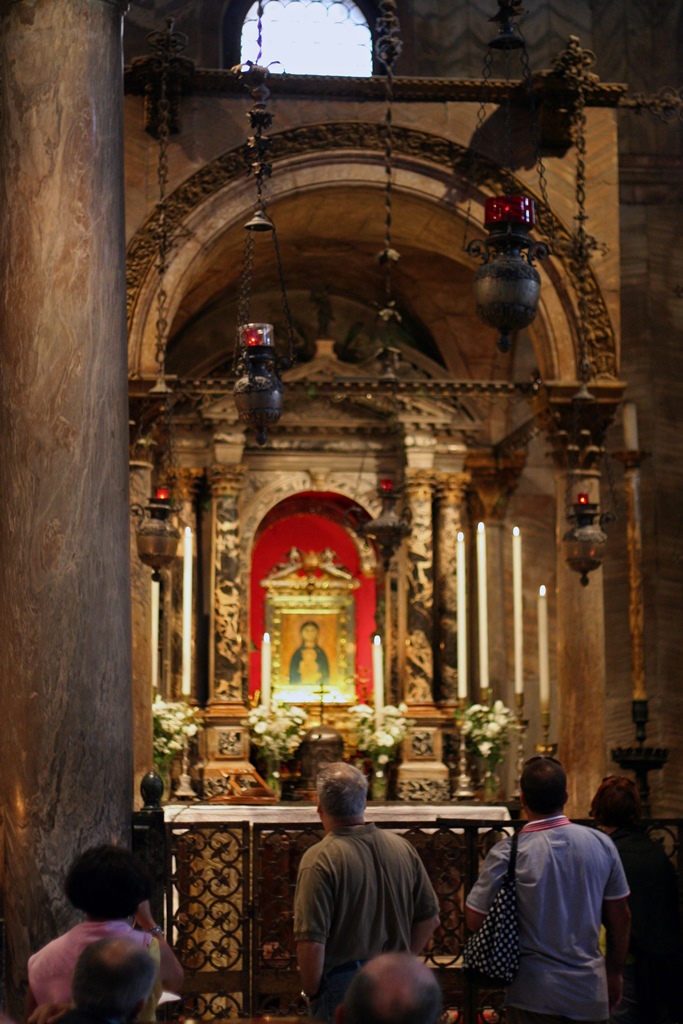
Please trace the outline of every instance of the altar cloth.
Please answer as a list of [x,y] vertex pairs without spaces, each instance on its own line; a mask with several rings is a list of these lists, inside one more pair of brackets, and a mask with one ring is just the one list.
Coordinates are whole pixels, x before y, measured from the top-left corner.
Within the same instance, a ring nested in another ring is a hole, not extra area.
[[[314,803],[303,803],[259,805],[213,804],[196,803],[192,804],[169,803],[165,808],[165,822],[173,824],[211,822],[240,822],[247,821],[253,824],[318,824],[320,820]],[[510,821],[510,812],[505,804],[418,803],[398,802],[375,804],[368,802],[364,817],[370,822],[421,822],[436,824],[437,819],[446,819],[450,822],[460,819],[489,822]]]

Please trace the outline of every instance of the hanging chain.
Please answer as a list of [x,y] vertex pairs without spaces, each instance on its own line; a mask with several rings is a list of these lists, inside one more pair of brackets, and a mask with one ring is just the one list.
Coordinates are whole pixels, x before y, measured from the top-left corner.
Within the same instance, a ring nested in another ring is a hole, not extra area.
[[546,170],[541,151],[541,140],[538,113],[536,102],[534,84],[526,42],[520,28],[520,36],[524,42],[520,58],[523,77],[527,87],[531,120],[531,136],[538,173],[539,188],[543,203],[543,210],[538,212],[540,225],[547,240],[550,253],[552,253],[555,244],[554,231],[554,219],[548,199]]
[[283,312],[287,334],[287,353],[276,361],[278,369],[286,369],[293,365],[295,360],[293,323],[286,290],[279,243],[274,224],[267,215],[266,183],[272,172],[272,165],[269,158],[271,140],[266,133],[273,123],[273,116],[266,107],[270,92],[266,84],[270,70],[260,64],[263,57],[263,25],[264,1],[259,0],[257,8],[257,51],[256,62],[249,61],[232,69],[233,73],[242,78],[254,101],[247,115],[252,133],[247,140],[247,173],[254,176],[256,187],[256,198],[252,220],[247,224],[242,259],[233,365],[236,375],[247,371],[240,335],[240,326],[250,321],[250,312],[255,254],[255,234],[268,233],[272,234],[277,266]]
[[[493,61],[493,53],[489,45],[485,54],[482,71],[482,79],[484,86],[477,113],[474,136],[479,137],[484,127],[486,120],[487,103],[485,98],[486,94],[486,88],[491,78]],[[469,241],[468,237],[471,220],[472,197],[472,190],[469,190],[462,247],[464,251],[468,250]],[[475,150],[473,156],[471,178],[476,181],[479,167],[479,153]]]
[[386,105],[384,125],[385,193],[384,247],[378,258],[384,268],[385,278],[385,305],[379,315],[385,322],[393,318],[401,321],[392,296],[392,264],[398,261],[399,253],[393,248],[391,235],[392,223],[393,153],[393,87],[396,62],[401,52],[400,27],[395,0],[380,0],[380,13],[376,25],[378,36],[375,48],[376,59],[383,65],[385,80],[385,99]]
[[168,157],[171,106],[168,96],[168,87],[171,59],[174,51],[173,40],[173,20],[169,19],[165,33],[157,33],[155,45],[159,78],[159,96],[157,106],[158,155],[157,172],[158,196],[157,251],[157,270],[158,278],[155,358],[158,384],[162,385],[165,379],[165,361],[168,326],[167,308],[168,296],[164,286],[164,280],[167,269],[169,248],[168,213],[166,199],[169,172]]

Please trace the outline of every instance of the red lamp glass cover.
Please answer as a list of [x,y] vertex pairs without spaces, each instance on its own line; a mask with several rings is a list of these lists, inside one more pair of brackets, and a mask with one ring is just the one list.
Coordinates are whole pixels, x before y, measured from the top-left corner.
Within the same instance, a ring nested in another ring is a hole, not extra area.
[[170,491],[168,487],[164,486],[160,486],[155,489],[155,496],[156,500],[163,501],[168,501],[170,497]]
[[240,335],[243,344],[247,347],[262,345],[273,346],[273,325],[265,323],[250,323],[242,325],[240,329]]
[[505,223],[525,225],[529,228],[533,227],[535,223],[535,204],[531,198],[521,195],[504,195],[487,198],[485,202],[485,227],[489,227],[498,224]]

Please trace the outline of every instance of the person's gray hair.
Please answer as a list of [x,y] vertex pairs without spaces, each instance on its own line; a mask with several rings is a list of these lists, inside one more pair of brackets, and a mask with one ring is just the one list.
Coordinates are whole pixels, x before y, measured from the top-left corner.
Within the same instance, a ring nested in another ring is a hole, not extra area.
[[141,947],[128,938],[119,937],[99,940],[88,945],[81,954],[75,966],[72,982],[72,993],[76,1009],[110,1021],[128,1021],[141,1003],[149,997],[155,981],[157,968],[150,955]]
[[345,996],[343,1020],[345,1024],[438,1024],[442,1009],[442,999],[440,987],[433,971],[409,953],[384,954],[372,960],[356,974]]
[[317,795],[323,811],[329,816],[340,819],[360,817],[365,809],[367,800],[368,778],[356,768],[344,762],[333,762],[323,767],[317,775],[316,784]]

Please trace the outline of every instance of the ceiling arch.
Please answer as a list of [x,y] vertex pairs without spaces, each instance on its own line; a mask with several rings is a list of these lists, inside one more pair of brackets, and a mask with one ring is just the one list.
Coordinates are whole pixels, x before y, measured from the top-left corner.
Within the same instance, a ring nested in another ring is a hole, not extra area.
[[[494,184],[500,189],[501,170],[452,141],[406,128],[396,129],[393,241],[402,256],[394,277],[398,301],[424,339],[430,338],[448,373],[461,377],[490,376],[493,334],[477,320],[471,290],[473,264],[462,248],[468,198],[472,198],[470,235],[481,232],[481,206]],[[303,308],[311,288],[327,285],[339,302],[357,301],[371,314],[379,295],[380,273],[372,258],[382,244],[384,212],[380,194],[385,181],[378,125],[347,122],[324,125],[309,125],[274,135],[270,210],[277,225],[289,287],[303,297],[296,310],[303,324],[313,316]],[[183,335],[195,341],[216,311],[225,309],[225,325],[236,296],[244,232],[243,223],[253,206],[253,183],[245,179],[242,146],[204,166],[169,196],[167,214],[172,230],[182,228],[165,277],[171,327],[169,351],[181,352]],[[539,312],[530,333],[544,379],[577,379],[576,270],[569,254],[551,259],[540,269],[544,284]],[[132,239],[128,251],[128,289],[130,328],[130,372],[137,376],[154,376],[156,334],[154,250],[155,211]],[[615,375],[617,359],[614,335],[597,282],[592,277],[590,351],[595,375]],[[254,296],[272,299],[277,290],[272,257],[254,275]],[[213,342],[230,351],[232,331],[227,325]],[[555,236],[561,244],[569,239],[565,227],[555,218]],[[504,188],[520,188],[513,176],[504,171]],[[176,355],[179,367],[191,373],[193,362]],[[205,350],[193,365],[206,365],[212,354]]]

